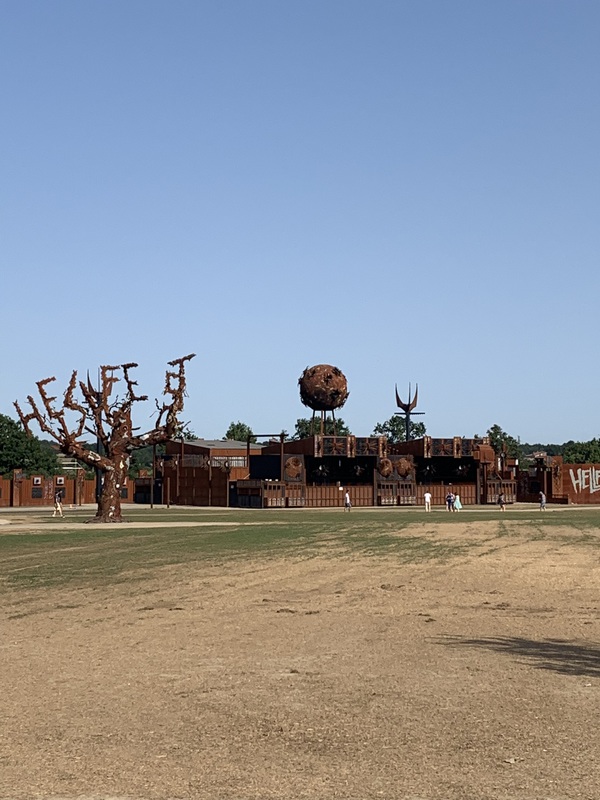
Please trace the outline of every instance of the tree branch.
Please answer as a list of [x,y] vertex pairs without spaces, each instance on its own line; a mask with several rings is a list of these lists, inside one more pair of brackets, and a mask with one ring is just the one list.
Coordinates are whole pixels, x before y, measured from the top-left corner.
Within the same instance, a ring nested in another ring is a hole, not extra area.
[[[147,396],[135,394],[137,384],[129,372],[138,365],[132,362],[123,364],[119,367],[107,365],[100,367],[101,383],[99,390],[93,389],[88,374],[87,382],[77,380],[77,371],[73,371],[63,399],[63,407],[57,411],[55,405],[56,397],[49,396],[45,387],[56,379],[51,377],[37,382],[38,391],[44,408],[38,406],[31,395],[27,399],[32,411],[25,413],[16,401],[14,405],[26,431],[31,435],[30,424],[35,421],[42,431],[57,441],[62,452],[74,456],[82,462],[105,471],[123,467],[122,460],[134,450],[149,445],[158,444],[174,437],[180,428],[178,414],[182,411],[186,392],[185,366],[196,354],[191,354],[168,363],[173,369],[166,371],[164,394],[166,399],[161,405],[155,401],[159,413],[156,427],[147,433],[134,437],[131,419],[131,408],[134,403],[147,400]],[[113,374],[120,368],[123,372],[123,378],[127,387],[124,399],[109,403],[114,385],[120,379]],[[105,456],[85,448],[79,439],[86,432],[98,438],[102,444]],[[73,430],[68,429],[65,411],[73,411],[79,415]],[[79,401],[75,396],[75,392],[78,387],[83,399]]]

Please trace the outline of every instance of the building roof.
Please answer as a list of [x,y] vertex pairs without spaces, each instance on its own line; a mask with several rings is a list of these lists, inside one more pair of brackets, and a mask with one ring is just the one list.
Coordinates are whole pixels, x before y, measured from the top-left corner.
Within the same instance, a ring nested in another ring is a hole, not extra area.
[[[219,449],[238,450],[246,452],[248,445],[246,441],[228,440],[217,440],[195,439],[193,440],[185,440],[184,443],[186,447],[195,446],[210,449]],[[264,445],[250,443],[250,450],[261,450]]]

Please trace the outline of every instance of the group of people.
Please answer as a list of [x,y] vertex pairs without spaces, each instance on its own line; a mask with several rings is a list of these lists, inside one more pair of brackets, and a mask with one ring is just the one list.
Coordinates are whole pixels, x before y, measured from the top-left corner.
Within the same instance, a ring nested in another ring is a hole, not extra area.
[[449,490],[445,498],[446,508],[447,512],[458,512],[462,509],[462,505],[459,493],[455,493],[451,490]]
[[[445,497],[446,509],[449,512],[458,512],[462,509],[462,505],[460,495],[450,490]],[[428,489],[424,494],[424,504],[426,512],[430,512],[432,504],[432,494]],[[506,507],[506,498],[503,491],[498,495],[497,502],[500,508],[500,511],[504,512]],[[346,489],[344,496],[344,511],[350,511],[352,506],[349,491]],[[544,493],[540,491],[540,510],[546,511],[546,497]]]
[[[463,507],[459,494],[449,490],[445,498],[446,508],[448,512],[459,512]],[[432,505],[432,493],[427,489],[424,494],[424,503],[426,512],[430,512]]]

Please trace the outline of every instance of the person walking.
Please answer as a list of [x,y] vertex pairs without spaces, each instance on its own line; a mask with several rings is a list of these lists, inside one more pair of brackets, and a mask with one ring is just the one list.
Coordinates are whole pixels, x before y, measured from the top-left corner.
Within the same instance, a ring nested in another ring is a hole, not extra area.
[[432,496],[431,492],[428,489],[424,494],[424,501],[425,509],[426,513],[431,511],[431,506]]
[[348,511],[349,513],[350,511],[352,506],[350,496],[348,489],[346,489],[344,496],[344,512]]
[[453,511],[459,512],[462,508],[462,504],[460,499],[460,495],[456,492],[453,507]]
[[454,493],[450,490],[449,490],[446,496],[446,505],[448,513],[453,511],[455,497]]
[[540,511],[546,511],[546,495],[541,490],[539,494],[540,506]]
[[506,503],[505,496],[504,492],[501,492],[498,497],[498,498],[497,502],[500,507],[500,511],[503,512],[505,511],[505,507]]
[[61,517],[63,517],[62,502],[62,494],[60,489],[55,491],[54,498],[54,511],[52,516],[55,517],[57,514]]

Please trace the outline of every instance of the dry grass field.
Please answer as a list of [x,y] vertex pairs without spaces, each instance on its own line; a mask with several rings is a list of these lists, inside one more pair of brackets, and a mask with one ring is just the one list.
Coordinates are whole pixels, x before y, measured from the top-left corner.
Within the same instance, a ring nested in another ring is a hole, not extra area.
[[68,511],[65,520],[52,519],[47,511],[0,514],[1,671],[0,677],[0,797],[72,799],[321,800],[331,798],[390,800],[598,800],[600,796],[600,595],[600,509],[551,508],[544,514],[515,506],[502,515],[494,509],[425,515],[420,509],[322,511],[132,510],[129,524],[118,526],[83,525],[83,511]]

